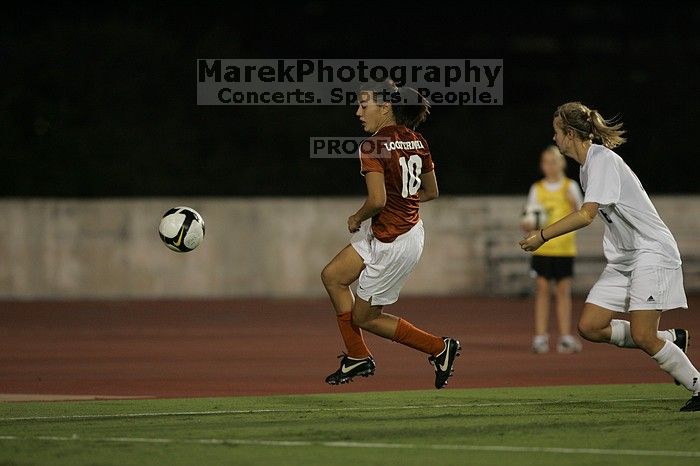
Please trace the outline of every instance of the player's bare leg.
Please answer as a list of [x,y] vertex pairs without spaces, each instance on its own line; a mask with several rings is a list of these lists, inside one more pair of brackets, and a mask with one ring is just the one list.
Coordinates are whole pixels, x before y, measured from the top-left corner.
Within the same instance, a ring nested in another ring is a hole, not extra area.
[[348,245],[335,256],[333,260],[323,269],[321,277],[336,312],[337,322],[348,353],[341,356],[340,368],[325,379],[327,383],[334,385],[350,382],[356,375],[366,377],[374,374],[375,364],[370,352],[366,345],[360,328],[352,322],[352,311],[355,299],[349,285],[357,280],[364,267],[364,263],[362,259],[352,246]]
[[340,251],[323,270],[321,274],[321,278],[324,285],[333,305],[337,315],[345,314],[352,311],[354,300],[354,296],[349,286],[356,281],[365,266],[361,257],[351,245],[348,245]]
[[556,284],[555,294],[556,300],[556,309],[558,322],[558,326],[560,335],[571,335],[572,305],[571,295],[572,279],[570,278],[562,278]]
[[564,278],[557,281],[555,290],[556,304],[556,308],[560,338],[557,347],[557,351],[561,353],[571,353],[580,352],[582,348],[580,341],[571,334],[572,318],[572,303],[571,296],[572,278]]
[[550,300],[551,296],[549,279],[539,276],[536,279],[535,311],[535,335],[532,344],[532,352],[539,354],[549,352],[548,326],[550,309]]
[[586,303],[578,324],[578,331],[580,336],[588,341],[602,343],[610,343],[612,330],[611,323],[614,314],[613,311],[609,310],[591,303]]
[[[578,329],[580,336],[589,341],[599,343],[607,343],[626,348],[639,348],[633,337],[630,322],[622,319],[614,319],[616,312],[590,303],[586,303],[581,316],[579,320]],[[675,339],[675,335],[674,331],[660,331],[654,330],[656,338],[673,342]],[[642,334],[640,329],[639,339],[646,345],[650,345],[651,335]],[[658,322],[653,322],[646,327],[656,329]],[[635,313],[645,311],[633,311],[630,315]],[[655,315],[658,311],[654,311],[651,315]]]
[[637,310],[630,312],[630,330],[632,338],[637,347],[641,349],[651,356],[659,352],[666,342],[658,337],[658,328],[662,311],[650,310]]
[[393,315],[382,312],[384,306],[374,306],[358,297],[352,310],[353,323],[361,328],[381,337],[392,340],[396,332],[399,321],[399,318]]
[[[639,348],[632,335],[630,320],[614,319],[616,313],[612,311],[590,303],[586,303],[578,325],[579,334],[586,340],[599,343],[609,343],[624,348]],[[669,330],[656,331],[656,337],[659,339],[673,342],[680,347],[683,352],[687,351],[687,331],[680,329],[673,329]],[[652,338],[647,335],[647,339]]]
[[458,340],[446,337],[442,338],[435,336],[415,327],[409,322],[401,318],[383,312],[383,306],[375,305],[358,297],[353,308],[353,322],[361,328],[377,335],[397,342],[430,355],[429,360],[435,367],[436,376],[435,385],[438,389],[444,387],[453,371],[454,360],[461,348]]

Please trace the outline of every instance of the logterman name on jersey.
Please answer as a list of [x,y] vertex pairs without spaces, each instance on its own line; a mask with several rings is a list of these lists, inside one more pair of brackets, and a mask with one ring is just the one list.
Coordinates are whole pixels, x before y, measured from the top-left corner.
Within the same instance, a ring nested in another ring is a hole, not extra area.
[[392,141],[387,143],[383,143],[385,149],[390,151],[395,150],[420,149],[424,149],[424,146],[420,140],[412,140],[410,141]]

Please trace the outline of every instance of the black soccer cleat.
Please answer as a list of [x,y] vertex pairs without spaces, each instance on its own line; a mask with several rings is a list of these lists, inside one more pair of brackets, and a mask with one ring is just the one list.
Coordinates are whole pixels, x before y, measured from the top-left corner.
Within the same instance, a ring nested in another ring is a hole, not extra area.
[[682,407],[680,409],[681,412],[685,412],[700,411],[700,395],[693,395],[690,400],[686,402],[686,404]]
[[[675,338],[673,342],[678,347],[685,353],[687,353],[689,346],[690,337],[689,336],[689,331],[685,329],[670,329],[674,334]],[[676,385],[680,385],[680,381],[679,383],[675,378],[674,381]]]
[[685,353],[687,353],[689,346],[689,342],[690,338],[689,335],[689,331],[685,329],[669,329],[675,334],[675,338],[673,343],[681,349]]
[[459,350],[461,350],[460,342],[455,339],[447,337],[442,337],[445,344],[444,350],[436,356],[429,356],[428,361],[435,367],[435,387],[439,389],[443,388],[447,383],[449,377],[451,377],[454,370],[453,366],[455,358],[460,355]]
[[338,358],[342,358],[339,369],[335,372],[326,377],[325,382],[331,385],[337,385],[351,382],[354,377],[359,376],[366,377],[374,375],[376,365],[373,358],[370,356],[366,358],[360,359],[351,358],[345,354],[341,354]]

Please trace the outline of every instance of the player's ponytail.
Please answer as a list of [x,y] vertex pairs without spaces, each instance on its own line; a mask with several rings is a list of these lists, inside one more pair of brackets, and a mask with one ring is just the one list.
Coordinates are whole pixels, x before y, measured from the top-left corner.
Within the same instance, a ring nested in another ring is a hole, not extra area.
[[588,139],[594,142],[599,143],[610,149],[614,148],[624,143],[627,140],[622,136],[625,132],[622,128],[622,122],[617,122],[613,119],[607,120],[595,109],[591,109],[580,102],[568,102],[558,107],[553,116],[561,119],[561,128],[566,132],[570,130],[574,132],[580,139]]
[[397,87],[391,78],[381,82],[370,82],[362,86],[360,92],[371,92],[373,96],[373,100],[378,103],[390,103],[394,119],[398,125],[403,125],[414,130],[420,124],[426,120],[430,112],[430,105],[427,99],[420,94],[417,90],[409,87]]
[[420,94],[417,90],[409,87],[397,88],[399,96],[399,102],[392,104],[392,110],[397,124],[405,126],[415,130],[419,125],[426,120],[430,112],[430,105],[426,98]]
[[599,112],[595,110],[591,110],[590,117],[594,139],[600,140],[603,145],[611,149],[622,144],[627,140],[622,136],[625,132],[622,128],[623,124],[619,122],[616,123],[613,119],[609,120],[605,120]]

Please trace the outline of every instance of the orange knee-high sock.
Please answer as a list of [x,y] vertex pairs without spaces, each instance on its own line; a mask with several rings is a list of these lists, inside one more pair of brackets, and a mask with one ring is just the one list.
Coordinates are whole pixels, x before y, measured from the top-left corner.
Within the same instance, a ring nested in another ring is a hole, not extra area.
[[394,341],[431,355],[436,355],[443,351],[445,344],[442,338],[435,336],[417,328],[407,321],[403,319],[399,319],[393,340]]
[[361,329],[352,323],[352,312],[348,312],[336,316],[341,335],[347,348],[347,355],[353,358],[365,358],[371,355],[371,354],[365,343]]

